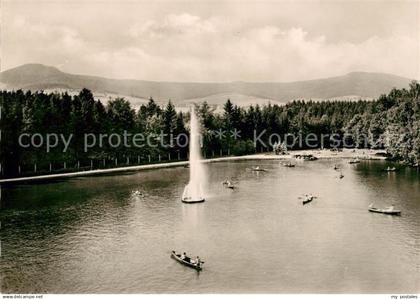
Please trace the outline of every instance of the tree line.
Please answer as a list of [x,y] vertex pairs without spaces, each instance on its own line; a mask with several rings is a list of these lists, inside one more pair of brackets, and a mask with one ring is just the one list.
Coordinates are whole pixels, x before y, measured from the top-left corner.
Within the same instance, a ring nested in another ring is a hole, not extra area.
[[[111,100],[105,105],[99,100],[95,100],[91,91],[84,89],[79,94],[71,96],[67,93],[48,93],[17,90],[0,92],[1,106],[1,142],[0,159],[2,176],[17,176],[21,169],[36,164],[42,169],[48,164],[61,165],[65,162],[70,169],[78,163],[84,165],[95,160],[95,167],[99,167],[102,162],[106,165],[110,165],[110,161],[116,161],[115,165],[129,160],[133,161],[147,157],[179,157],[183,159],[187,157],[188,147],[172,142],[175,136],[188,136],[190,113],[177,111],[170,100],[163,108],[151,98],[136,111],[124,97]],[[222,154],[240,155],[263,151],[272,150],[272,135],[284,136],[288,134],[306,136],[310,134],[320,137],[315,141],[317,147],[330,147],[329,142],[324,142],[325,136],[334,135],[341,141],[338,146],[348,145],[348,138],[355,147],[385,148],[392,158],[406,161],[411,164],[418,164],[420,159],[420,106],[419,99],[420,85],[413,81],[407,89],[395,89],[373,101],[293,101],[283,105],[272,105],[240,107],[227,100],[223,107],[223,112],[218,112],[205,102],[195,107],[202,124],[203,142],[203,154],[207,157]],[[103,134],[137,134],[139,133],[166,142],[156,142],[157,146],[128,147],[123,144],[116,147],[107,144],[100,146],[97,142],[86,151],[85,138],[86,134],[96,135]],[[43,136],[50,133],[74,136],[66,149],[62,142],[48,152],[42,147],[22,147],[19,143],[19,136],[38,134]],[[307,148],[307,143],[294,144],[292,148]],[[256,134],[261,142],[255,143]],[[353,136],[364,136],[363,140]]]

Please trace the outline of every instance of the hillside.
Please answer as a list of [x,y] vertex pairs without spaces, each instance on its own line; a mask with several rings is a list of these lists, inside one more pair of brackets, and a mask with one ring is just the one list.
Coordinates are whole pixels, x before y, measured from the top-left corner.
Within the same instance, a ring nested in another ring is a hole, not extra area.
[[[63,90],[76,91],[85,87],[91,90],[96,94],[101,94],[106,98],[110,96],[124,96],[135,102],[140,103],[151,96],[159,102],[166,102],[169,98],[177,105],[185,105],[192,101],[201,101],[206,100],[216,105],[225,100],[226,96],[233,95],[248,104],[253,102],[258,103],[266,102],[281,103],[296,99],[315,99],[364,98],[374,98],[389,91],[393,88],[406,88],[411,80],[393,75],[378,73],[355,72],[342,76],[314,80],[282,83],[278,82],[257,83],[249,82],[207,83],[167,82],[160,82],[137,80],[122,80],[65,73],[56,68],[38,64],[26,64],[0,73],[0,87],[8,89],[53,90]],[[239,106],[246,104],[238,102]]]

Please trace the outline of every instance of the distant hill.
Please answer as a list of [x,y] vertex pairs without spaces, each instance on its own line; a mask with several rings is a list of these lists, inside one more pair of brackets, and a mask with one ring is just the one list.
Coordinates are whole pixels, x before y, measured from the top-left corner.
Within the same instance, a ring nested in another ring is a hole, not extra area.
[[243,82],[209,83],[160,82],[137,80],[122,80],[65,73],[56,68],[39,64],[26,64],[21,66],[1,72],[0,77],[0,88],[7,89],[51,90],[76,92],[85,87],[93,91],[95,95],[104,100],[118,96],[123,96],[132,102],[134,106],[138,106],[152,96],[157,101],[163,103],[170,99],[178,106],[182,106],[192,102],[201,102],[205,100],[214,105],[219,105],[229,97],[237,104],[244,106],[254,103],[284,103],[296,99],[312,99],[317,100],[340,99],[376,98],[381,94],[387,93],[393,88],[403,88],[408,87],[410,79],[388,74],[378,73],[354,72],[346,75],[322,79],[284,83],[276,82],[259,83]]

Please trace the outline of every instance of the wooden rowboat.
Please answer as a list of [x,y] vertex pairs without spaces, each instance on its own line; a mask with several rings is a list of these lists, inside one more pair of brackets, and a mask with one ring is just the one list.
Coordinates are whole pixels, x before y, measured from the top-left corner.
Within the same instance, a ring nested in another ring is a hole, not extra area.
[[391,208],[381,209],[373,207],[369,207],[369,212],[378,213],[380,213],[390,215],[400,215],[401,213],[401,211],[399,210],[389,209]]
[[261,169],[258,165],[257,167],[252,167],[251,169],[252,171],[261,172],[265,172],[266,170],[262,168]]
[[295,165],[291,163],[285,163],[287,164],[282,164],[286,167],[292,168],[296,166]]
[[202,269],[201,264],[205,262],[200,262],[199,264],[193,263],[191,258],[187,257],[185,259],[181,259],[181,254],[178,254],[174,251],[172,251],[171,254],[171,258],[175,259],[175,260],[184,265],[195,269],[198,271],[201,271]]
[[223,182],[222,181],[222,185],[226,188],[231,189],[235,189],[236,187],[231,181],[227,180]]
[[304,205],[311,202],[312,201],[314,197],[312,196],[307,196],[309,197],[305,197],[302,201],[303,206]]
[[371,203],[368,208],[369,212],[378,213],[380,213],[390,215],[400,215],[401,213],[401,211],[399,210],[394,210],[394,206],[392,204],[391,206],[384,209],[375,208],[373,205],[373,203]]
[[350,164],[356,164],[360,163],[360,160],[356,158],[357,159],[354,159],[348,162]]

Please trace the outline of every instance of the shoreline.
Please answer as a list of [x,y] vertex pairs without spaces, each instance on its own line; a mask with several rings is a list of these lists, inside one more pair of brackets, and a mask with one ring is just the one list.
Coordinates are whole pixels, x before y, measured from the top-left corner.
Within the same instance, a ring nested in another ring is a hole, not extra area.
[[[292,159],[294,155],[305,155],[310,154],[319,159],[351,159],[358,158],[362,160],[385,160],[385,157],[374,155],[377,153],[384,152],[380,150],[363,149],[344,149],[340,152],[335,152],[326,149],[322,150],[299,150],[291,151],[286,155],[276,155],[271,152],[240,156],[231,156],[227,157],[211,158],[203,160],[203,163],[209,163],[230,161],[251,160],[285,160]],[[116,168],[91,170],[65,173],[25,177],[2,179],[0,180],[0,184],[11,183],[29,182],[34,181],[51,180],[63,178],[79,177],[112,173],[147,170],[185,166],[189,164],[189,161],[179,161],[177,162],[169,162],[154,164],[120,167]]]

